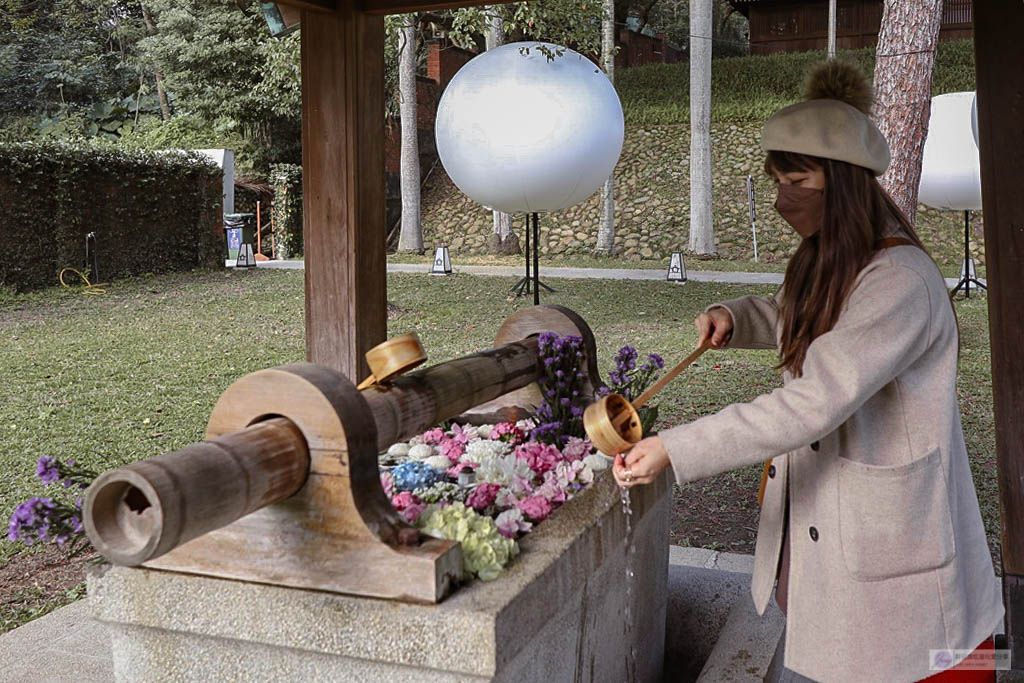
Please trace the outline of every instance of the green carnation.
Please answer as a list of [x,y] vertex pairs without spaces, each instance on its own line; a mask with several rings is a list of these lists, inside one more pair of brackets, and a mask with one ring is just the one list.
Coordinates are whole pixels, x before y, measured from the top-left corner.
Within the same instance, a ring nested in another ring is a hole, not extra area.
[[437,537],[459,541],[462,547],[466,572],[486,581],[492,580],[497,577],[510,560],[519,553],[517,542],[500,534],[492,518],[481,515],[459,502],[443,507],[430,507],[417,519],[416,526],[426,533]]

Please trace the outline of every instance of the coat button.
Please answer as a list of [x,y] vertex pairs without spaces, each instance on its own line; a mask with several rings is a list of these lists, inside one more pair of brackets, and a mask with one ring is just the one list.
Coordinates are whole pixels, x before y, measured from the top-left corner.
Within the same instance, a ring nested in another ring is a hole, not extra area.
[[817,542],[818,540],[818,530],[812,525],[809,529],[809,534],[812,541]]
[[768,470],[768,474],[769,478],[774,478],[776,473],[776,469],[774,465],[770,465]]
[[820,442],[816,441],[811,444],[810,443],[810,448],[814,451],[818,451],[820,448]]

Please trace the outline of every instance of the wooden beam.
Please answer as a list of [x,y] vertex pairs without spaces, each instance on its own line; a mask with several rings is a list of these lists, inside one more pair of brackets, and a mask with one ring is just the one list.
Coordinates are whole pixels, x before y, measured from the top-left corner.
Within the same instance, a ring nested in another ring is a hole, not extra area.
[[[356,0],[363,12],[373,15],[395,14],[404,13],[419,12],[485,5],[480,0],[448,0],[444,1],[434,0]],[[516,1],[517,0],[497,0],[493,2],[488,2],[485,4],[504,4]]]
[[301,51],[303,120],[302,125],[304,237],[307,360],[339,370],[356,383],[369,373],[363,354],[386,338],[385,176],[384,171],[384,20],[347,7],[330,14],[303,11]]
[[1024,335],[1024,277],[1020,277],[1024,258],[1024,126],[1024,72],[1010,55],[1020,54],[1020,40],[1024,32],[1024,4],[1019,0],[975,0],[974,5],[978,122],[986,257],[996,445],[1001,517],[1003,584],[1006,607],[1007,642],[1013,668],[1024,669],[1024,422],[1021,418],[1021,407],[1024,403],[1024,357],[1019,348]]
[[329,12],[335,12],[338,7],[338,0],[273,0],[279,5],[284,5],[302,10],[306,10],[320,13]]

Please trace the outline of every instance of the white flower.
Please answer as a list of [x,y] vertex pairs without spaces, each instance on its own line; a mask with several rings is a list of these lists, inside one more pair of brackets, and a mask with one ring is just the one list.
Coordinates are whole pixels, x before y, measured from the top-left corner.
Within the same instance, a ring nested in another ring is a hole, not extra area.
[[488,439],[493,428],[492,425],[485,424],[477,427],[476,432],[478,437],[482,439]]
[[462,462],[481,463],[488,459],[505,456],[512,451],[512,447],[509,443],[498,440],[476,440],[468,442],[464,454],[460,459]]
[[526,462],[518,458],[513,453],[501,456],[487,458],[481,461],[476,473],[476,481],[481,483],[486,482],[507,486],[514,484],[521,478],[530,478],[534,475]]
[[582,462],[589,467],[592,472],[600,472],[610,467],[614,460],[614,459],[600,452],[597,452],[585,457]]
[[495,523],[500,533],[506,537],[513,538],[517,532],[528,532],[533,525],[524,519],[522,512],[517,508],[511,508],[500,513],[495,519]]
[[516,427],[528,434],[532,430],[536,427],[535,421],[531,418],[527,418],[516,422]]
[[408,458],[416,460],[422,460],[429,457],[434,454],[434,447],[426,444],[418,444],[411,447],[408,452]]
[[409,444],[402,442],[398,442],[390,446],[387,451],[388,455],[400,457],[404,457],[409,455],[410,448]]
[[451,465],[451,461],[446,456],[438,455],[433,455],[423,460],[424,463],[437,470],[446,471]]

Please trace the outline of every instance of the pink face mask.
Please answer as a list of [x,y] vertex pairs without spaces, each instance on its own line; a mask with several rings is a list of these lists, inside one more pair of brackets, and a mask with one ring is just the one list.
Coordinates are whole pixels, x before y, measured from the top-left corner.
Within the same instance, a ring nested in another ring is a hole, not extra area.
[[806,188],[794,185],[780,184],[778,188],[778,196],[774,206],[781,216],[804,238],[810,237],[820,230],[824,217],[824,191],[820,189]]

